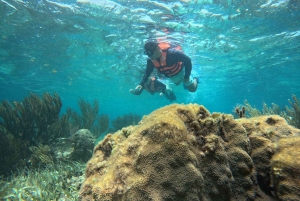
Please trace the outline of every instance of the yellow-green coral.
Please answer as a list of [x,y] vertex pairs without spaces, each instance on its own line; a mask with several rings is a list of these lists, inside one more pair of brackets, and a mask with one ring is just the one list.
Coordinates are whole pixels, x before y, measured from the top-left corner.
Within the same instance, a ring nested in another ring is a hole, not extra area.
[[185,105],[173,104],[155,111],[143,118],[139,125],[130,128],[130,136],[124,129],[108,136],[95,147],[93,156],[87,164],[85,183],[81,189],[81,200],[165,200],[179,200],[183,201],[216,198],[221,196],[228,201],[232,197],[243,198],[238,200],[252,199],[254,194],[248,196],[247,192],[254,191],[250,177],[254,176],[252,161],[248,154],[250,150],[246,132],[230,115],[211,115],[204,107],[195,104]]
[[274,156],[273,156],[271,161],[272,165],[272,176],[274,188],[276,189],[276,194],[279,199],[284,201],[291,200],[298,200],[300,197],[300,177],[299,179],[300,171],[300,137],[292,137],[288,138],[283,138],[279,140],[276,144],[276,151]]
[[279,115],[285,119],[288,123],[289,124],[295,126],[296,128],[300,128],[300,102],[294,93],[292,96],[292,100],[288,100],[290,104],[291,107],[285,106],[285,110],[281,109],[277,104],[273,103],[272,102],[271,107],[268,107],[266,103],[263,103],[263,107],[262,111],[260,111],[256,108],[251,106],[247,100],[244,101],[245,106],[248,114],[247,116],[249,117],[253,117],[265,115]]

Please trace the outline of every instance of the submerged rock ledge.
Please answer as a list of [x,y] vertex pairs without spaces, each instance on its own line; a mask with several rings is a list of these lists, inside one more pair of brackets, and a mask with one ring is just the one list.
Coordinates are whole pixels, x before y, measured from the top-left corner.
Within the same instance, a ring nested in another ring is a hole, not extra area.
[[195,104],[184,105],[173,104],[157,110],[142,119],[139,125],[126,127],[114,134],[110,134],[95,147],[93,156],[86,165],[86,177],[80,191],[80,200],[85,201],[97,200],[108,201],[214,201],[287,200],[300,200],[300,151],[300,130],[288,125],[284,119],[278,116],[265,116],[248,119],[234,119],[232,115],[216,113],[211,114],[205,107]]

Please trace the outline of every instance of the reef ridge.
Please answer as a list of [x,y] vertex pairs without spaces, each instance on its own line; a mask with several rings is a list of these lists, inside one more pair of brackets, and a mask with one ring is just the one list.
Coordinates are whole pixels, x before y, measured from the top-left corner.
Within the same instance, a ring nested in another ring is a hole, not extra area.
[[284,119],[276,115],[251,118],[234,119],[231,114],[211,113],[203,106],[195,104],[184,105],[180,104],[173,104],[154,111],[140,121],[138,125],[125,127],[113,134],[109,134],[94,148],[94,152],[86,167],[85,180],[80,191],[80,200],[85,201],[95,200],[108,201],[139,201],[143,200],[152,201],[248,201],[253,200],[257,201],[276,200],[300,200],[300,180],[299,176],[300,170],[300,130],[288,125]]

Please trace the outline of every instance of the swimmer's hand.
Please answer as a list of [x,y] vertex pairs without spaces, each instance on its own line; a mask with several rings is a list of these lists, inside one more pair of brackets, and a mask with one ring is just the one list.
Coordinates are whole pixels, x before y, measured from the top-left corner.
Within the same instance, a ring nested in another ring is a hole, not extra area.
[[139,85],[134,89],[130,89],[129,92],[133,94],[138,95],[142,93],[143,89],[144,88],[140,85]]
[[140,91],[143,87],[141,86],[143,85],[139,85],[134,89]]
[[135,93],[140,91],[143,87],[140,85],[139,85],[134,89],[130,89],[129,92],[131,93]]

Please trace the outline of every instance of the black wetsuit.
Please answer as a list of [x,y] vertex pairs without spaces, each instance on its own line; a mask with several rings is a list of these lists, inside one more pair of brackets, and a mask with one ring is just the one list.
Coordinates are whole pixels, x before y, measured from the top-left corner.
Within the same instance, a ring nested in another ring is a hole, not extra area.
[[[191,59],[181,51],[174,49],[171,48],[167,50],[166,61],[167,66],[171,66],[178,62],[183,62],[183,66],[185,67],[185,79],[188,79],[191,73],[192,67]],[[145,83],[155,67],[153,63],[150,58],[148,58],[147,63],[146,69],[144,73],[143,77],[140,83],[140,85],[144,86],[142,85]],[[157,58],[158,62],[160,62],[160,58]],[[169,76],[167,75],[166,75],[167,77]]]

